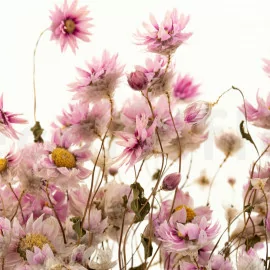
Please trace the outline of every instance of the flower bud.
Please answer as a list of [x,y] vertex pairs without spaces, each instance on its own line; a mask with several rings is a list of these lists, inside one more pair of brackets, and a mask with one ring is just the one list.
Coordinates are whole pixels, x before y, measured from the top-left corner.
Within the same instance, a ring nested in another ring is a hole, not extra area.
[[114,176],[118,173],[118,169],[114,167],[110,167],[112,168],[109,168],[109,174],[113,176]]
[[209,102],[202,101],[198,101],[192,103],[187,106],[184,112],[184,121],[187,123],[192,124],[196,124],[207,119],[209,116],[211,112],[212,106]]
[[137,70],[137,71],[130,73],[130,75],[128,77],[128,82],[131,88],[135,90],[143,90],[147,87],[148,83],[148,80],[144,72],[140,71]]
[[163,190],[170,191],[175,189],[175,187],[176,189],[179,183],[180,183],[181,175],[180,173],[172,173],[168,175],[163,179],[162,188]]

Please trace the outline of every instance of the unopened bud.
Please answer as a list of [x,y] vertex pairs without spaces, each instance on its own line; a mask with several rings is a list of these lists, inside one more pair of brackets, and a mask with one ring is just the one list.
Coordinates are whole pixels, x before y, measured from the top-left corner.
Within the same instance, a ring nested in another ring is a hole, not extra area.
[[137,70],[137,71],[130,73],[130,75],[128,77],[128,83],[132,89],[137,90],[142,90],[146,89],[146,88],[148,84],[148,80],[144,72],[140,71]]
[[172,173],[168,175],[163,179],[162,188],[163,190],[170,191],[175,189],[179,185],[181,177],[181,174],[179,173]]
[[209,116],[211,112],[212,106],[209,102],[202,101],[198,101],[192,103],[187,106],[184,112],[184,121],[187,123],[192,124],[196,124],[207,119]]

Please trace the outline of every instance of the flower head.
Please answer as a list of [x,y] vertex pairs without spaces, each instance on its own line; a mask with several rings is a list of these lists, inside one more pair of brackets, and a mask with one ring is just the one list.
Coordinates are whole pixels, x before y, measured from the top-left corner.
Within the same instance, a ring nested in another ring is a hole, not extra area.
[[190,76],[186,75],[184,77],[179,74],[177,79],[173,87],[173,93],[174,97],[178,100],[187,101],[189,101],[195,97],[199,95],[198,90],[200,85],[198,84],[194,84],[193,80]]
[[20,114],[16,114],[6,111],[4,111],[3,106],[3,93],[0,98],[0,132],[7,136],[8,137],[16,139],[18,139],[18,132],[14,129],[12,125],[15,124],[23,124],[27,123],[27,120],[25,120],[17,116],[22,115]]
[[132,89],[137,90],[142,90],[146,89],[146,88],[148,84],[148,80],[144,72],[138,70],[134,72],[131,72],[128,76],[128,83]]
[[253,248],[250,248],[247,252],[243,250],[242,251],[242,252],[238,258],[237,265],[237,269],[240,270],[245,270],[260,269],[264,269],[264,264],[263,260],[260,259],[256,252]]
[[192,103],[187,106],[184,112],[184,119],[186,123],[193,124],[198,124],[198,123],[206,120],[209,116],[211,112],[212,107],[210,103],[208,102],[202,101],[198,101]]
[[101,60],[94,58],[91,64],[87,64],[88,70],[84,70],[79,68],[77,70],[81,78],[76,82],[69,85],[71,91],[75,92],[73,99],[79,100],[86,103],[98,101],[105,98],[106,99],[113,95],[113,93],[118,84],[119,79],[122,75],[123,70],[124,66],[120,66],[117,61],[118,55],[110,56],[108,52],[104,51],[103,55]]
[[[259,97],[259,92],[257,92],[257,97],[256,95],[257,103],[257,108],[256,108],[247,101],[245,103],[247,116],[247,120],[249,121],[255,126],[267,129],[270,129],[270,92],[268,95],[266,99],[264,100],[263,98]],[[245,114],[245,111],[244,104],[240,109],[243,114]]]
[[164,19],[159,25],[155,18],[151,13],[150,17],[151,25],[144,23],[144,26],[146,30],[146,33],[142,33],[138,32],[137,34],[138,44],[146,46],[148,51],[161,54],[168,55],[172,53],[192,35],[192,33],[187,33],[183,31],[185,28],[189,20],[189,16],[185,16],[182,14],[178,15],[177,9],[173,9],[170,13],[168,10]]
[[77,43],[77,39],[80,39],[86,42],[90,41],[89,37],[90,33],[88,29],[92,26],[89,22],[93,19],[87,16],[89,13],[86,6],[79,8],[77,6],[78,1],[74,0],[69,7],[67,3],[67,0],[65,0],[62,7],[55,6],[55,10],[51,12],[50,18],[52,22],[50,28],[52,32],[51,36],[51,40],[57,40],[60,44],[62,53],[66,49],[68,45],[69,45],[74,53],[78,47]]
[[162,185],[162,189],[168,191],[174,190],[176,187],[177,189],[177,187],[180,182],[181,177],[180,173],[172,173],[168,175],[163,179]]

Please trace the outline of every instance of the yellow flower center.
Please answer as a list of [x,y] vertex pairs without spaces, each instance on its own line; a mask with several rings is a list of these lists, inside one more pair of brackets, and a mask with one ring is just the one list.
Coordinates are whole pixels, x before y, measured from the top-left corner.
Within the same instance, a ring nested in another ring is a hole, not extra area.
[[0,158],[0,173],[6,170],[8,162],[7,161],[5,158]]
[[17,250],[21,257],[25,260],[26,260],[26,250],[32,251],[33,253],[34,249],[34,245],[35,246],[41,249],[46,244],[48,244],[53,252],[55,252],[55,249],[50,241],[44,235],[38,234],[29,234],[20,240]]
[[72,34],[75,30],[76,26],[75,22],[71,19],[67,19],[66,21],[65,19],[65,31],[70,34]]
[[193,209],[190,208],[185,205],[179,205],[179,206],[175,208],[175,211],[181,210],[181,209],[185,208],[187,215],[186,222],[191,222],[194,218],[196,215]]
[[76,167],[76,159],[74,155],[67,150],[63,148],[58,148],[58,147],[54,149],[52,153],[52,159],[54,163],[57,167],[65,167],[69,169]]

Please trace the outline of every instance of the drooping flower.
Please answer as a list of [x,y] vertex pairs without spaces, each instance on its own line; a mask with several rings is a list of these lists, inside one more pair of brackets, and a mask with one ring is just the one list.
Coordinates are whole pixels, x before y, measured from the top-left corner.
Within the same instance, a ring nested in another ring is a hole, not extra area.
[[[256,97],[257,101],[257,109],[253,106],[247,101],[245,101],[247,117],[248,122],[249,121],[255,126],[267,129],[270,129],[270,93],[268,93],[266,100],[262,99],[259,95],[259,90]],[[245,115],[245,113],[244,104],[243,106],[239,108],[241,112]]]
[[222,151],[223,152],[225,156],[230,156],[239,151],[243,144],[242,138],[237,134],[234,131],[228,130],[221,133],[221,134],[215,137],[215,143],[218,149]]
[[210,103],[208,102],[202,101],[198,101],[192,103],[187,106],[184,112],[184,119],[186,123],[191,124],[197,124],[203,121],[206,121],[207,119],[210,115],[212,107]]
[[21,114],[16,114],[6,111],[4,111],[3,106],[3,93],[0,98],[0,133],[2,133],[6,136],[11,138],[18,139],[18,135],[19,133],[13,128],[13,124],[25,124],[29,121],[23,119],[19,117]]
[[94,57],[91,64],[87,63],[88,70],[84,70],[79,68],[77,70],[81,78],[77,82],[70,84],[70,91],[75,92],[73,99],[79,100],[86,103],[99,101],[102,99],[107,99],[112,96],[118,84],[119,79],[122,75],[124,67],[120,65],[117,61],[118,55],[110,56],[108,52],[104,51],[101,61],[95,58]]
[[[145,78],[147,78],[147,85],[145,80],[145,85],[142,90],[147,91],[154,97],[159,96],[167,92],[171,91],[171,83],[173,75],[173,73],[170,68],[165,69],[168,64],[168,60],[164,57],[157,54],[153,60],[151,58],[147,58],[145,62],[146,63],[145,67],[139,66],[135,66],[135,73],[143,73]],[[146,89],[148,90],[143,90]]]
[[198,92],[200,84],[194,84],[193,79],[193,78],[188,75],[182,76],[179,74],[175,83],[173,86],[173,95],[176,99],[177,100],[186,101],[184,102],[189,101],[199,95],[199,92]]
[[125,147],[124,151],[118,158],[118,160],[123,160],[121,164],[126,163],[129,168],[139,161],[151,154],[154,148],[155,142],[155,136],[156,120],[154,120],[148,128],[149,120],[144,114],[140,119],[137,115],[136,118],[136,127],[134,133],[124,132],[118,132],[115,134],[123,140],[117,142],[118,144]]
[[12,146],[9,151],[4,158],[0,158],[0,179],[1,183],[13,182],[12,181],[14,176],[16,176],[18,166],[20,162],[21,158],[20,154],[19,152],[15,153],[15,151],[14,146]]
[[[73,143],[73,138],[67,133],[61,134],[61,130],[56,130],[53,135],[51,143],[44,144],[44,149],[46,152],[41,163],[43,166],[43,170],[39,173],[46,179],[52,179],[57,185],[61,185],[66,184],[71,185],[76,184],[77,181],[87,178],[90,175],[91,171],[83,167],[83,163],[89,160],[91,155],[88,149],[88,144],[82,147],[74,150],[71,147]],[[66,181],[72,179],[71,181]]]
[[67,47],[69,45],[74,53],[78,47],[77,43],[77,39],[80,39],[86,42],[90,42],[89,36],[90,35],[89,28],[93,25],[89,22],[93,19],[88,16],[89,12],[86,6],[79,8],[77,6],[78,0],[74,0],[69,7],[67,3],[67,0],[65,0],[62,7],[55,6],[55,10],[51,12],[50,18],[52,22],[50,28],[52,32],[51,36],[51,40],[55,40],[59,42],[61,47],[62,53]]
[[74,142],[79,143],[83,142],[90,143],[94,141],[95,139],[100,138],[100,140],[105,133],[110,119],[110,103],[106,101],[102,101],[94,105],[90,110],[88,103],[84,103],[70,104],[70,112],[64,111],[62,116],[58,117],[59,122],[66,128],[62,131],[70,134],[68,135],[74,137]]
[[150,19],[152,25],[144,24],[146,31],[145,33],[138,32],[136,36],[138,40],[138,45],[145,45],[148,51],[161,54],[167,55],[171,54],[193,34],[191,33],[183,32],[189,20],[189,16],[186,16],[182,14],[178,15],[177,9],[173,9],[170,13],[168,10],[164,19],[160,24],[156,21],[155,17],[151,14]]

